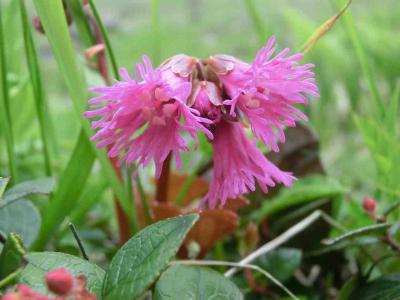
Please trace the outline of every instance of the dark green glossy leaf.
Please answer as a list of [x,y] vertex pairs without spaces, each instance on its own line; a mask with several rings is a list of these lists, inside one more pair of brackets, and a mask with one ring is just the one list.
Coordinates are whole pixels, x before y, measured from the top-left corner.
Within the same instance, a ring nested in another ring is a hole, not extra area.
[[400,273],[394,273],[392,274],[385,275],[368,283],[364,285],[359,286],[355,292],[350,295],[352,296],[347,299],[356,300],[393,300],[400,299]]
[[178,299],[205,300],[239,300],[244,298],[241,292],[235,284],[219,273],[209,268],[195,266],[181,265],[173,265],[166,270],[161,276],[156,285],[154,298],[155,300]]
[[145,228],[128,241],[116,254],[113,258],[107,271],[103,286],[103,300],[126,299],[135,299],[144,293],[166,267],[170,259],[174,257],[185,237],[187,233],[197,220],[199,216],[196,214],[192,214],[164,220],[156,223]]

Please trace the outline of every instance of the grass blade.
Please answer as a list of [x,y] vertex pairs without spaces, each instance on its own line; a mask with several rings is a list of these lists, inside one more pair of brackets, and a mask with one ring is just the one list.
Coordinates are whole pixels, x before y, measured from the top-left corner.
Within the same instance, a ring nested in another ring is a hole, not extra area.
[[[104,150],[96,148],[94,144],[89,142],[89,138],[93,133],[89,123],[82,115],[86,108],[86,100],[88,97],[87,89],[81,68],[79,67],[68,28],[64,12],[63,6],[61,1],[47,0],[35,0],[34,3],[37,11],[40,18],[53,53],[72,99],[75,111],[80,121],[85,134],[80,136],[80,140],[78,147],[84,143],[88,143],[91,145],[92,153],[96,156],[100,163],[102,168],[103,174],[108,177],[109,182],[122,207],[129,217],[133,229],[137,230],[137,223],[134,214],[133,204],[130,200]],[[66,198],[67,201],[71,199]]]
[[26,8],[23,0],[19,0],[19,4],[20,6],[21,20],[23,31],[24,43],[28,67],[35,100],[36,110],[38,117],[40,133],[43,145],[43,151],[45,166],[45,172],[47,176],[51,176],[50,142],[51,139],[50,134],[50,130],[52,127],[50,120],[49,121],[48,107],[44,96],[42,80],[36,51],[33,39],[31,33]]
[[247,9],[249,14],[255,30],[258,36],[259,40],[263,43],[266,41],[267,37],[266,31],[265,31],[263,23],[257,12],[257,10],[254,3],[254,0],[244,0]]
[[62,222],[65,216],[69,215],[73,210],[85,185],[90,173],[95,158],[91,149],[91,144],[87,139],[85,134],[82,130],[66,168],[63,172],[57,189],[49,204],[42,215],[43,216],[42,225],[38,237],[33,246],[34,250],[42,249],[48,240]]
[[[346,31],[354,48],[355,53],[365,77],[367,81],[368,89],[372,98],[379,117],[384,116],[384,105],[379,93],[373,73],[363,46],[360,38],[357,32],[350,10],[347,10],[343,15],[344,22]],[[346,0],[338,0],[340,5],[344,5]]]
[[5,45],[3,27],[2,15],[0,12],[0,92],[1,90],[0,110],[1,118],[3,122],[5,139],[6,139],[6,144],[9,166],[9,171],[13,182],[16,182],[18,179],[16,161],[15,148],[13,135],[12,128],[11,117],[9,103],[9,88],[7,80],[7,69],[5,53]]
[[71,12],[77,28],[78,33],[85,47],[87,48],[91,47],[94,43],[95,41],[94,36],[89,23],[86,15],[84,9],[83,5],[81,0],[67,0],[67,3],[69,8]]

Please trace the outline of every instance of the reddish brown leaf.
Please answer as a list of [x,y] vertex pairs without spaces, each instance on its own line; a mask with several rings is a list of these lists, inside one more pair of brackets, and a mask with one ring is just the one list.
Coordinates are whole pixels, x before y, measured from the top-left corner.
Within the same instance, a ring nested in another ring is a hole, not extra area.
[[187,241],[193,240],[200,244],[201,248],[199,255],[199,257],[203,257],[217,242],[235,231],[239,226],[239,216],[234,212],[228,210],[222,209],[216,209],[212,210],[205,210],[202,212],[199,220],[189,233],[187,237]]
[[230,210],[236,212],[241,208],[241,207],[246,206],[251,202],[249,200],[243,197],[238,197],[240,198],[232,199],[228,199],[227,203],[226,204],[223,208],[227,210]]
[[171,206],[169,203],[159,203],[155,202],[152,208],[153,212],[154,223],[164,219],[174,217],[183,214],[182,210],[179,208]]
[[[186,206],[194,200],[203,196],[207,193],[208,189],[208,182],[203,179],[197,176],[193,181],[186,194],[182,202],[181,206]],[[169,187],[167,197],[168,202],[173,203],[177,197],[184,183],[188,176],[189,175],[183,174],[171,173],[169,180]]]
[[260,240],[260,238],[257,225],[251,222],[250,222],[247,227],[242,241],[243,241],[243,245],[241,251],[243,256],[246,256],[256,248]]

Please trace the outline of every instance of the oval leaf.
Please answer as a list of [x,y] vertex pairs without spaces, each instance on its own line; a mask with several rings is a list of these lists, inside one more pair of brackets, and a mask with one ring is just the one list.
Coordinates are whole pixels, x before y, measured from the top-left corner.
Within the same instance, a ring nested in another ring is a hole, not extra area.
[[21,236],[26,247],[29,247],[35,239],[37,235],[40,228],[41,223],[41,219],[39,211],[33,203],[25,199],[20,199],[10,202],[0,203],[0,231],[4,233],[5,235],[11,232],[15,232]]
[[87,278],[88,290],[99,295],[101,294],[101,288],[103,280],[105,274],[104,270],[96,265],[89,262],[78,257],[63,253],[55,252],[38,252],[28,254],[27,258],[29,262],[23,271],[19,279],[20,282],[30,286],[35,290],[46,294],[47,290],[44,280],[45,274],[50,271],[57,269],[64,268],[71,272],[74,276],[83,275]]
[[350,295],[352,296],[348,299],[359,300],[389,300],[400,299],[400,273],[395,273],[391,274],[385,275],[368,283],[365,285],[359,286],[355,292]]
[[56,181],[52,178],[42,178],[37,180],[27,181],[23,182],[14,186],[6,191],[4,195],[6,202],[12,201],[20,198],[28,196],[34,194],[42,194],[46,195],[50,193],[53,189]]
[[162,274],[156,285],[155,290],[154,300],[176,299],[207,300],[207,299],[236,300],[243,299],[243,296],[238,287],[219,273],[209,268],[195,266],[181,265],[174,265]]
[[143,293],[154,281],[159,276],[160,272],[166,268],[168,262],[176,253],[188,232],[198,218],[198,214],[193,214],[169,219],[158,222],[145,228],[128,241],[116,254],[113,258],[107,271],[103,286],[103,300],[126,299],[135,299]]

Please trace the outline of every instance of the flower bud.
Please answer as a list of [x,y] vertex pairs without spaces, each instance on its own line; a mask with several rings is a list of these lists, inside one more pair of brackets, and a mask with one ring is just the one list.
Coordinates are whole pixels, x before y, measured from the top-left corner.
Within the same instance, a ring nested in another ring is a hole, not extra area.
[[374,214],[376,209],[376,204],[375,200],[371,197],[368,196],[363,199],[363,203],[362,204],[365,211],[370,214]]
[[70,293],[72,289],[74,280],[72,276],[67,270],[63,269],[57,269],[46,274],[46,282],[49,289],[49,290],[58,295],[66,295]]

